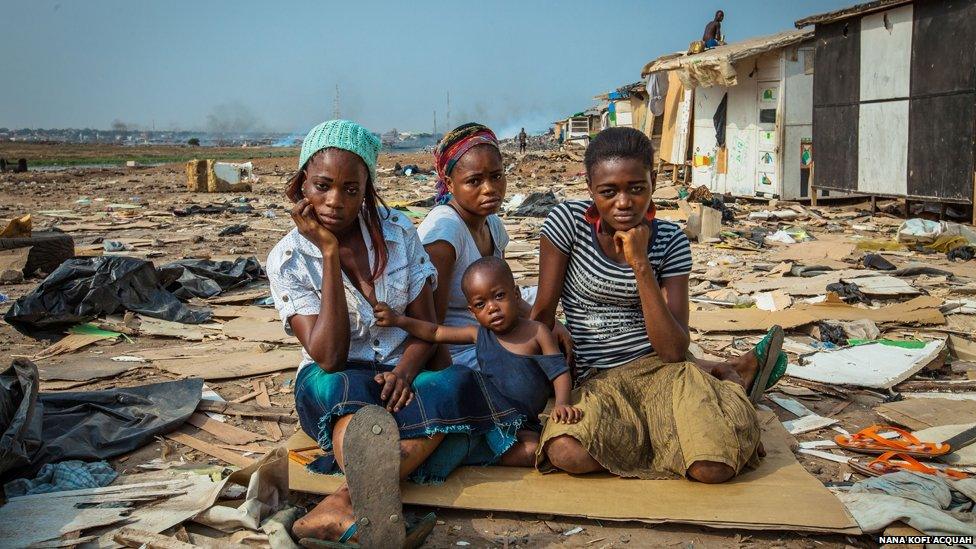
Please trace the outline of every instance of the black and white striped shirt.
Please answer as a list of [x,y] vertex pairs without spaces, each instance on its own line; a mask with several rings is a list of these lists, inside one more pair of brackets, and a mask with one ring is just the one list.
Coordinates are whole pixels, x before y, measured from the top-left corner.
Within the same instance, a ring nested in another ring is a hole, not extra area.
[[[569,330],[573,336],[576,359],[581,366],[604,368],[619,366],[652,352],[653,348],[647,336],[635,275],[629,265],[616,263],[606,256],[599,244],[594,226],[584,220],[584,212],[592,203],[588,201],[567,201],[555,207],[549,214],[542,228],[542,234],[560,251],[570,257],[561,296]],[[692,265],[690,243],[680,227],[670,222],[654,220],[648,256],[659,283],[665,278],[690,274]]]

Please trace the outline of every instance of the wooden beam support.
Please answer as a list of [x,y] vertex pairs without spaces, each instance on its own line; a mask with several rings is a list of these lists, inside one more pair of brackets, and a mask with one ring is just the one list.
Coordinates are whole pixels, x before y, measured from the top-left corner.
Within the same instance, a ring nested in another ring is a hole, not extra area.
[[810,192],[810,205],[815,208],[818,204],[818,195],[816,187],[814,186],[815,182],[814,180],[815,172],[815,161],[810,163],[808,183],[809,188]]

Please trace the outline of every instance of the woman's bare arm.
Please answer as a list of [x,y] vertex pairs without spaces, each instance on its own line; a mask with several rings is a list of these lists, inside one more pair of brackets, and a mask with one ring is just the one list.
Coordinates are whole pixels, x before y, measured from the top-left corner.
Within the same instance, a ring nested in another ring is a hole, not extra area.
[[[673,278],[684,278],[684,298],[675,295],[680,291],[679,281],[669,283],[668,297],[672,300],[665,299],[665,293],[659,285],[653,268],[647,255],[650,232],[648,224],[642,224],[629,230],[615,233],[614,242],[618,252],[622,252],[635,274],[647,336],[658,355],[664,362],[677,362],[685,360],[690,340],[687,325],[688,312],[687,283],[688,276]],[[685,311],[676,316],[671,309],[678,309],[683,301]]]
[[445,318],[450,298],[451,284],[457,255],[454,247],[446,241],[439,240],[423,246],[437,272],[438,287],[433,291],[434,308],[436,316],[435,323],[443,323]]
[[337,250],[324,249],[322,260],[323,278],[320,312],[316,315],[294,315],[289,320],[290,327],[311,358],[325,371],[334,372],[343,370],[348,358],[350,342],[350,330],[348,313]]
[[555,311],[562,292],[570,256],[565,255],[554,246],[545,235],[540,240],[540,265],[539,284],[536,299],[531,312],[530,318],[540,322],[552,329],[555,322]]

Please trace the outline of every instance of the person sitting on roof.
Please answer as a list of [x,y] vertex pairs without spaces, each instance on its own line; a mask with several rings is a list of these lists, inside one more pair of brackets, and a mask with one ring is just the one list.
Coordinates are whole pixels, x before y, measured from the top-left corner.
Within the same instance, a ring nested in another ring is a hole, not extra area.
[[721,44],[723,39],[721,29],[721,25],[724,18],[724,13],[722,10],[718,10],[715,15],[714,19],[706,25],[702,40],[704,42],[705,48],[713,48]]

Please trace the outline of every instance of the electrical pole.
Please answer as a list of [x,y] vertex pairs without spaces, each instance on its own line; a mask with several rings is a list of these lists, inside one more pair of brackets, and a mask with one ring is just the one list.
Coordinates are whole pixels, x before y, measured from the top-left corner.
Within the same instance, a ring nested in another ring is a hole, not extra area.
[[436,139],[437,133],[437,125],[436,108],[433,112],[433,134]]
[[447,95],[447,105],[446,122],[447,128],[451,129],[451,123],[450,100],[450,94],[448,90]]
[[337,83],[335,89],[333,111],[333,119],[340,119],[339,98],[339,88]]

